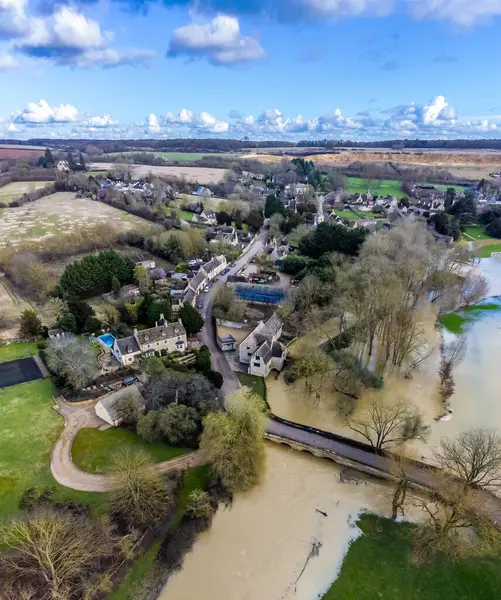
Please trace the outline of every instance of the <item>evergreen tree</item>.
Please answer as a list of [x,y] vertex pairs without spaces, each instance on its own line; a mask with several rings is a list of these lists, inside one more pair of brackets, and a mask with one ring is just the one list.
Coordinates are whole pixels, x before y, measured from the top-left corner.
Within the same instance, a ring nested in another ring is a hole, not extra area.
[[75,171],[78,170],[78,167],[75,161],[71,152],[70,150],[67,155],[67,160],[69,168],[71,171]]
[[30,309],[26,309],[21,315],[20,332],[23,337],[35,338],[40,336],[43,330],[42,323],[38,314],[35,310]]
[[272,194],[267,196],[265,204],[265,209],[264,213],[266,218],[270,218],[273,214],[277,213],[281,214],[285,217],[286,212],[284,204],[280,200],[277,196]]
[[80,151],[79,156],[79,169],[82,171],[86,171],[87,169],[84,158],[82,153]]
[[190,335],[194,335],[198,333],[202,328],[204,324],[204,320],[201,314],[194,307],[187,303],[185,303],[179,312],[180,317],[187,334]]
[[115,276],[112,276],[111,281],[111,286],[112,290],[117,296],[120,294],[121,286],[119,279]]
[[242,214],[240,209],[237,209],[235,213],[235,225],[236,229],[241,230],[242,230]]

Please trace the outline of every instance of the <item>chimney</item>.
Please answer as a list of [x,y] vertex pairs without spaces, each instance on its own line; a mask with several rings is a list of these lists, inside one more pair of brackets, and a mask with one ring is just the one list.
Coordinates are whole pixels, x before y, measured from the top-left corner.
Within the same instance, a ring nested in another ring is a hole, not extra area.
[[138,331],[137,328],[134,328],[133,333],[133,334],[136,339],[138,335]]

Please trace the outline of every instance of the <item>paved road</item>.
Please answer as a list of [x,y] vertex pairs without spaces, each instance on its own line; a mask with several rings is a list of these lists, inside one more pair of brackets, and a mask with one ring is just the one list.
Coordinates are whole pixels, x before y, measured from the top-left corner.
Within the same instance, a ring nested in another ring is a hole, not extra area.
[[237,390],[240,386],[239,380],[226,359],[224,353],[220,350],[215,341],[215,332],[211,316],[212,310],[213,299],[219,288],[225,284],[229,275],[233,275],[248,265],[254,257],[265,248],[267,236],[267,230],[263,227],[249,246],[244,254],[236,260],[235,264],[225,276],[219,277],[218,281],[214,283],[211,292],[205,295],[203,303],[202,313],[205,319],[205,325],[199,335],[200,340],[203,344],[207,345],[211,353],[212,363],[213,369],[217,371],[223,375],[224,381],[222,390],[224,397]]
[[[109,490],[112,486],[110,477],[106,475],[100,475],[87,473],[78,469],[72,461],[71,448],[76,435],[79,429],[88,427],[95,428],[102,426],[103,422],[95,413],[94,404],[82,406],[71,405],[59,399],[58,404],[58,410],[65,420],[65,427],[52,452],[51,459],[51,471],[57,482],[66,487],[81,491],[94,492],[104,492]],[[199,450],[156,465],[155,467],[158,472],[163,474],[176,469],[182,469],[206,463],[204,456]]]

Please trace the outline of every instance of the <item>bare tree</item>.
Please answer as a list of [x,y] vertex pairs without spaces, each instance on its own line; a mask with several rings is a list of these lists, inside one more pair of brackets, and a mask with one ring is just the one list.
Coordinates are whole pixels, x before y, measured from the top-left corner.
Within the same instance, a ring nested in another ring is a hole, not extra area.
[[464,335],[455,337],[451,342],[442,344],[441,349],[442,357],[439,369],[439,375],[440,379],[439,386],[440,397],[445,407],[449,409],[449,400],[454,393],[455,388],[454,377],[454,369],[463,359],[466,353],[467,345],[467,337]]
[[[0,542],[4,551],[0,556],[0,571],[6,578],[2,585],[4,589],[11,589],[13,593],[12,598],[22,598],[21,591],[33,589],[37,592],[35,597],[56,600],[66,600],[73,597],[74,592],[79,592],[79,597],[83,597],[84,580],[91,580],[93,572],[97,573],[104,566],[102,561],[119,553],[118,539],[114,537],[105,522],[97,523],[92,522],[85,517],[78,517],[72,514],[58,513],[52,510],[46,510],[42,512],[31,514],[25,519],[17,519],[3,523],[0,527]],[[31,597],[25,594],[25,598]]]
[[460,289],[460,307],[467,307],[476,304],[486,297],[489,289],[489,284],[486,278],[482,274],[470,272],[463,279]]
[[111,460],[110,471],[113,483],[113,489],[111,493],[111,504],[112,510],[132,526],[148,527],[166,516],[171,508],[172,498],[171,492],[161,477],[154,469],[150,455],[141,448],[125,447],[115,453]]
[[64,338],[53,340],[47,345],[46,352],[46,359],[50,370],[65,379],[70,386],[77,390],[84,388],[97,377],[98,373],[96,358],[89,343],[82,339],[77,338],[70,334],[66,334]]
[[435,457],[441,468],[468,485],[491,489],[501,487],[501,437],[497,431],[485,429],[473,429],[460,434],[454,438],[443,438],[434,453]]
[[412,499],[413,503],[421,509],[427,516],[427,521],[416,528],[412,558],[416,564],[429,562],[438,555],[445,555],[451,561],[461,560],[471,556],[479,556],[497,553],[501,547],[501,533],[495,525],[495,516],[488,511],[483,499],[459,482],[450,480],[444,482],[429,495]]
[[417,408],[401,400],[393,402],[376,397],[372,397],[367,408],[358,418],[347,418],[347,423],[350,428],[367,440],[369,444],[380,453],[389,445],[402,443],[409,440],[417,439],[425,441],[429,433],[429,426],[424,425],[422,415]]
[[320,401],[321,393],[331,374],[334,368],[334,363],[322,349],[316,346],[306,345],[300,348],[289,372],[290,376],[295,380],[302,380],[305,386],[299,386],[298,392],[309,396],[313,396],[317,403]]

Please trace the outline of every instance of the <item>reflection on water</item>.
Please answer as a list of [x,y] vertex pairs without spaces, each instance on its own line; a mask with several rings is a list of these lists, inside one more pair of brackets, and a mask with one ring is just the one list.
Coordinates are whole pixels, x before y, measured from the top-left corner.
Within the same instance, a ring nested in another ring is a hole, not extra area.
[[[220,508],[210,530],[200,536],[192,552],[186,556],[182,570],[174,575],[163,590],[160,600],[193,600],[197,598],[220,600],[312,600],[324,591],[334,579],[350,540],[357,536],[359,531],[354,524],[357,514],[364,509],[387,515],[391,505],[385,485],[366,481],[341,483],[339,479],[340,470],[334,463],[268,443],[266,477],[261,485],[247,494],[238,495],[231,509]],[[315,542],[321,543],[319,555],[310,559],[302,575],[296,583]],[[319,513],[316,509],[327,513],[327,518]]]

